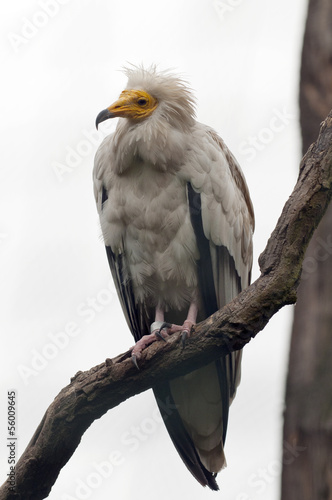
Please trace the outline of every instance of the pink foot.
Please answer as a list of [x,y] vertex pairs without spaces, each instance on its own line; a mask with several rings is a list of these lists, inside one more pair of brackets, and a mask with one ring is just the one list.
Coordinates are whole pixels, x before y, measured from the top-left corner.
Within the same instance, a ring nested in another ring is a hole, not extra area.
[[[131,353],[132,360],[137,369],[139,369],[138,362],[137,362],[141,357],[142,352],[146,347],[150,345],[157,340],[161,340],[165,341],[165,337],[168,337],[169,333],[168,332],[168,327],[171,326],[167,323],[161,323],[161,329],[160,327],[154,330],[151,334],[143,336],[133,347]],[[163,335],[162,336],[161,331],[164,331]]]
[[165,340],[168,336],[180,331],[182,332],[182,344],[184,348],[186,339],[190,336],[192,328],[195,324],[193,320],[186,319],[183,324],[184,325],[179,325],[162,322],[155,322],[152,326],[153,329],[158,323],[158,328],[154,329],[151,334],[145,335],[132,347],[131,352],[131,358],[133,363],[139,370],[138,361],[141,357],[143,350],[154,342],[158,340]]
[[183,324],[184,325],[180,325],[172,324],[168,329],[167,327],[167,332],[168,334],[172,334],[180,331],[187,336],[190,336],[192,328],[195,324],[193,321],[187,319]]
[[182,344],[184,348],[186,339],[190,337],[192,328],[195,324],[193,321],[186,319],[182,326],[173,324],[171,326],[167,331],[168,334],[173,334],[173,333],[181,331],[182,333]]

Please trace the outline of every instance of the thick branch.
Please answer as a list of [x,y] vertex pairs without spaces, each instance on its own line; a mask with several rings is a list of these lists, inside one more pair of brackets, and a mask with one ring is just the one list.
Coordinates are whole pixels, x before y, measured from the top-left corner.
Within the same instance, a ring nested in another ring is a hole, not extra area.
[[86,372],[79,372],[59,394],[46,412],[33,437],[16,466],[16,492],[10,492],[8,481],[0,490],[0,500],[11,499],[38,500],[47,497],[61,469],[69,459],[78,445],[83,434],[93,421],[128,398],[149,389],[163,380],[178,376],[207,363],[233,350],[240,349],[262,330],[272,316],[283,306],[295,302],[304,253],[315,229],[326,210],[332,195],[332,111],[322,125],[318,139],[309,149],[302,161],[298,181],[259,260],[262,274],[256,281],[229,304],[196,327],[195,334],[187,342],[185,349],[181,348],[179,335],[174,335],[165,342],[156,342],[144,351],[140,364],[142,370],[138,372],[131,361],[129,351],[112,360],[108,360]]

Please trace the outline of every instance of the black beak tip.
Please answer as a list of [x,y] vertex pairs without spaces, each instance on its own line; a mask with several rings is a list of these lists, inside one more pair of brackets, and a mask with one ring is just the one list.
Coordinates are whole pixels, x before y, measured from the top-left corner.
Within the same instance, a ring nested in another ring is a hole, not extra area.
[[97,130],[98,130],[98,125],[102,122],[108,119],[113,117],[113,114],[107,109],[103,109],[98,115],[95,122]]

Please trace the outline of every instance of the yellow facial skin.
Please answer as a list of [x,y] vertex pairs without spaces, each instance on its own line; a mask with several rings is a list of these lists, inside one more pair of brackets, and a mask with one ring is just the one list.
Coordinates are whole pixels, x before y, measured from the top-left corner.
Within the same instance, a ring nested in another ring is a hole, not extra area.
[[122,117],[138,121],[147,118],[155,110],[158,105],[158,101],[148,93],[142,90],[124,90],[117,101],[107,108],[99,113],[96,120],[96,129],[100,123],[110,118],[118,117]]
[[123,117],[135,120],[140,120],[149,116],[156,108],[158,104],[157,100],[146,92],[141,90],[124,90],[117,101],[107,108],[111,116],[109,117]]

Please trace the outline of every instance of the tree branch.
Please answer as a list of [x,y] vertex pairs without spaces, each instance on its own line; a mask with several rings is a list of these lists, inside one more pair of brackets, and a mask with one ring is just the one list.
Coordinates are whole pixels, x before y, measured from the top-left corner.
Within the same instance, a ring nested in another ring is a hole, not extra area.
[[83,434],[93,421],[128,398],[149,389],[163,380],[176,377],[210,362],[231,351],[243,348],[257,333],[263,329],[271,317],[284,305],[294,303],[296,299],[296,290],[299,283],[302,263],[305,251],[314,231],[325,212],[332,196],[332,111],[322,125],[318,139],[309,149],[301,163],[299,177],[292,194],[285,205],[276,227],[259,259],[261,276],[229,304],[195,327],[194,335],[187,341],[185,349],[181,348],[180,334],[175,334],[165,342],[156,342],[144,351],[140,363],[141,370],[137,371],[130,359],[129,351],[111,360],[110,359],[86,372],[78,372],[67,387],[62,390],[48,409],[16,467],[16,488],[11,492],[9,480],[0,488],[0,500],[39,500],[47,497],[61,469],[71,457],[79,443]]

